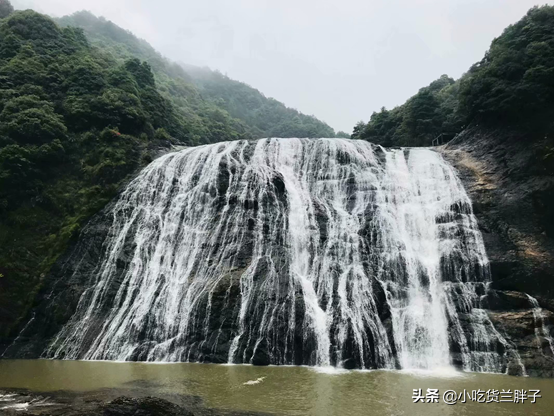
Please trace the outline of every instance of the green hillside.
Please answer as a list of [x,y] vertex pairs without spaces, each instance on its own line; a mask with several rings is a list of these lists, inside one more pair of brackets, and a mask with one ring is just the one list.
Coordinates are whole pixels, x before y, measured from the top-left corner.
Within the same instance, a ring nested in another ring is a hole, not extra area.
[[265,97],[262,93],[246,84],[231,79],[216,71],[187,65],[179,65],[166,60],[145,41],[105,19],[96,17],[89,12],[83,11],[57,20],[63,26],[73,26],[82,28],[92,44],[111,54],[115,59],[124,60],[133,56],[150,63],[161,93],[179,109],[188,114],[205,114],[215,109],[224,110],[225,114],[243,122],[247,132],[255,138],[268,137],[336,137],[333,129],[313,116],[309,116],[287,107],[279,101]]
[[391,110],[384,109],[373,113],[368,123],[360,122],[354,128],[353,137],[385,145],[418,146],[429,146],[434,138],[443,133],[451,136],[470,124],[491,127],[509,127],[520,132],[529,140],[545,142],[540,145],[543,158],[552,159],[554,153],[552,143],[554,135],[554,6],[533,7],[521,20],[505,29],[501,36],[495,39],[482,60],[474,65],[457,82],[445,75],[422,89],[404,104]]

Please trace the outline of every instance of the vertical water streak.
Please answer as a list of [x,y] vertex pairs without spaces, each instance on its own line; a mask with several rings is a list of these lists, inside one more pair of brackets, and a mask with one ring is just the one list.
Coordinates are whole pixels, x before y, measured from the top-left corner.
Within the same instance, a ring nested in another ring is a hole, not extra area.
[[488,260],[470,201],[454,170],[439,154],[428,149],[406,149],[386,152],[386,162],[377,211],[376,228],[384,231],[381,241],[380,279],[385,287],[393,321],[394,339],[401,368],[433,369],[451,366],[453,349],[464,369],[474,371],[500,371],[505,361],[499,352],[499,344],[507,344],[479,304],[490,278]]
[[541,332],[543,337],[548,341],[550,350],[554,356],[554,340],[550,334],[548,327],[546,325],[544,316],[541,308],[537,300],[533,297],[527,294],[526,295],[532,308],[534,320],[535,326],[534,324],[535,335],[539,342],[539,348],[541,348],[541,344],[540,340]]
[[[437,167],[432,164],[437,157],[433,152],[412,150],[407,161],[403,151],[390,152],[386,154],[386,168],[379,197],[377,214],[378,228],[383,230],[382,255],[387,266],[382,267],[387,271],[384,277],[387,290],[389,304],[391,308],[394,336],[399,361],[402,368],[422,368],[426,369],[449,366],[448,332],[442,292],[439,266],[440,257],[438,233],[436,218],[443,213],[445,203],[441,201],[440,186],[444,178],[437,173]],[[398,273],[387,273],[390,271],[401,271]],[[447,207],[453,201],[446,201]]]
[[500,344],[507,345],[480,305],[489,278],[488,261],[468,196],[452,167],[430,149],[404,149],[386,150],[366,142],[341,139],[264,139],[253,142],[238,141],[191,148],[161,157],[145,168],[120,196],[110,213],[112,221],[97,268],[91,273],[73,317],[54,338],[43,356],[56,358],[163,361],[206,361],[235,363],[331,365],[366,368],[411,368],[434,369],[452,366],[454,355],[468,371],[500,371],[506,360],[498,351]]

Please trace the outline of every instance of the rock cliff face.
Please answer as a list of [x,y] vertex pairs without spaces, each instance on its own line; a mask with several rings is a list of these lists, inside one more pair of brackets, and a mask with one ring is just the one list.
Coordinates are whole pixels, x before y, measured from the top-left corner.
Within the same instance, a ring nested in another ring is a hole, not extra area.
[[94,216],[86,227],[82,230],[74,244],[55,264],[46,278],[46,282],[35,300],[36,306],[28,317],[22,321],[27,323],[22,325],[14,331],[12,339],[6,339],[2,349],[4,357],[9,357],[16,344],[22,358],[36,358],[40,356],[47,344],[47,340],[52,338],[74,314],[79,300],[86,287],[89,275],[94,271],[103,252],[103,243],[108,233],[110,221],[109,214],[113,202],[105,207],[101,212]]
[[[511,357],[501,370],[514,374],[553,377],[554,373],[554,341],[550,335],[554,325],[554,179],[547,166],[535,157],[534,149],[514,134],[471,128],[446,146],[437,149],[458,171],[472,202],[491,265],[492,281],[481,294],[478,307],[487,309],[486,319],[494,324],[494,331],[487,327],[489,333],[497,331],[490,339],[504,339],[481,347],[475,342],[475,352],[486,352],[489,347],[502,356],[507,355]],[[113,237],[114,201],[93,219],[83,231],[78,242],[56,265],[48,278],[48,283],[37,298],[36,307],[20,336],[6,352],[6,357],[35,358],[41,355],[52,340],[75,313],[84,290],[89,288],[108,248],[105,243]],[[252,254],[253,240],[250,216],[258,216],[259,209],[255,200],[240,201],[233,199],[233,206],[240,207],[244,215],[236,218],[246,221],[245,236],[238,252],[232,273],[219,279],[222,290],[214,290],[210,305],[216,314],[220,337],[215,341],[216,350],[209,343],[211,354],[202,357],[203,361],[222,362],[227,360],[232,331],[238,330],[229,323],[237,320],[238,308],[230,307],[240,295],[239,276],[248,266]],[[114,278],[104,296],[109,299],[115,298],[131,260],[133,244],[129,244],[114,262]],[[475,315],[459,312],[460,333],[466,334],[469,340],[477,339]],[[230,179],[220,174],[233,171],[223,162],[215,164],[219,173],[214,178],[214,195],[225,194]],[[386,338],[393,340],[390,314],[382,313],[385,302],[383,290],[376,284],[377,297],[382,297],[377,308],[387,331]],[[271,364],[267,346],[261,345],[251,362],[255,364]],[[330,232],[323,217],[316,208],[315,218],[322,221],[311,226],[320,230],[320,238],[326,241]],[[450,352],[453,363],[465,369],[463,351],[451,345]],[[279,239],[275,241],[276,259],[286,259],[286,245]],[[283,194],[285,187],[281,181],[267,184],[278,196]],[[353,358],[343,360],[342,365],[347,368],[360,366]],[[294,298],[301,312],[305,303],[299,291]],[[305,327],[301,320],[297,324],[300,340]],[[376,167],[383,165],[382,155],[377,151]],[[87,320],[87,330],[102,323]],[[267,274],[266,267],[258,269],[260,277]],[[214,212],[222,211],[215,198]],[[199,315],[199,322],[207,321],[206,315]],[[298,364],[309,362],[300,356]],[[371,217],[371,211],[367,211],[366,217]],[[225,246],[221,241],[216,247]],[[288,205],[286,197],[282,205]]]
[[554,169],[537,156],[536,148],[543,144],[532,142],[512,131],[487,130],[474,127],[465,131],[454,140],[439,150],[457,169],[473,204],[474,212],[478,219],[491,267],[492,280],[487,296],[482,300],[488,309],[490,319],[507,340],[516,346],[528,375],[553,377],[554,353],[551,335],[554,329]]

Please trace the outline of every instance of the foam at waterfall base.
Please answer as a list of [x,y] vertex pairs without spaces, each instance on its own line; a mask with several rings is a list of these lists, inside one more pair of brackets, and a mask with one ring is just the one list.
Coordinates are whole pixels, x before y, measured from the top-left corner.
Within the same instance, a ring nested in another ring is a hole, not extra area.
[[462,378],[470,376],[468,373],[458,370],[450,366],[446,367],[442,367],[431,369],[408,369],[396,370],[402,373],[409,374],[419,377],[438,378]]
[[313,371],[318,373],[332,375],[340,375],[349,373],[351,371],[339,367],[331,366],[317,366],[313,367],[310,367]]

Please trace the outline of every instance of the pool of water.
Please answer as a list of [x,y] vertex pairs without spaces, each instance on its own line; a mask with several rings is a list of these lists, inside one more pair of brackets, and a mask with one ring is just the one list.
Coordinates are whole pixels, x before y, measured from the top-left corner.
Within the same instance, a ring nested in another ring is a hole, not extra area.
[[[501,415],[554,416],[554,380],[448,371],[434,373],[390,371],[350,371],[324,370],[306,367],[259,367],[244,365],[222,365],[179,363],[168,364],[38,360],[0,360],[0,389],[19,388],[42,392],[62,391],[87,392],[103,389],[147,389],[150,395],[181,394],[200,396],[209,407],[232,410],[266,412],[278,415],[407,415],[411,416],[454,415]],[[413,403],[413,389],[420,390],[425,402],[428,389],[438,389],[438,403]],[[443,394],[450,389],[449,396],[462,396],[466,392],[465,403],[445,404]],[[514,389],[519,397],[524,389],[529,398],[521,403],[514,403]],[[496,396],[493,391],[487,398],[487,390],[508,391],[512,393]],[[540,390],[540,396],[532,403],[532,390]],[[483,396],[477,395],[474,402],[471,397],[474,390],[484,391]],[[513,401],[485,403],[496,398]]]

